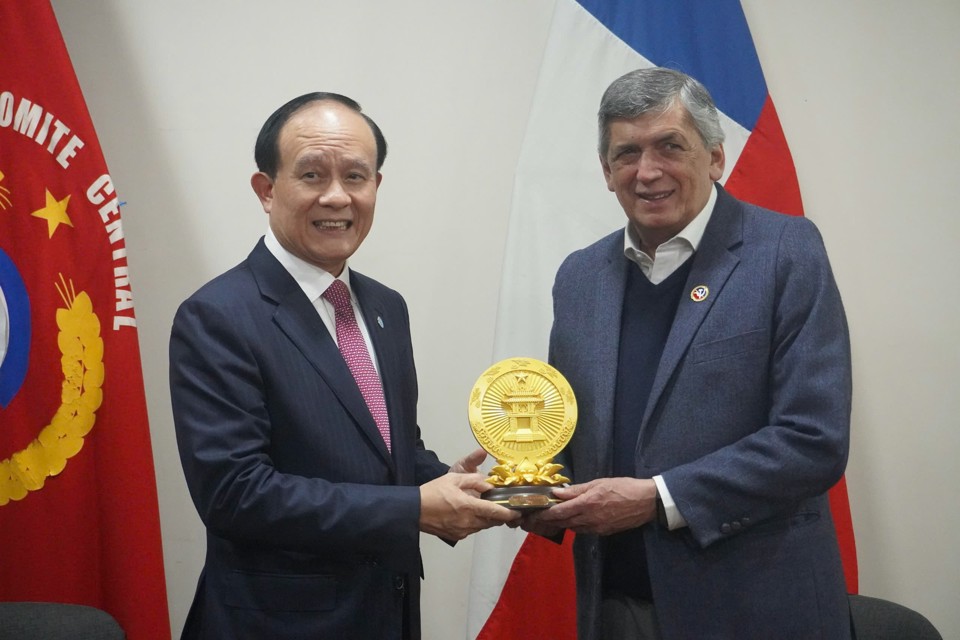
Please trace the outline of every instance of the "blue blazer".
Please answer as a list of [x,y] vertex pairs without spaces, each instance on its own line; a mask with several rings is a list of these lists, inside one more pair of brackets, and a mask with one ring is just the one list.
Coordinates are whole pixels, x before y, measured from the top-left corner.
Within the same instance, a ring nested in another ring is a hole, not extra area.
[[[826,491],[840,479],[847,461],[851,396],[850,347],[845,315],[820,235],[810,220],[781,215],[736,200],[719,188],[717,203],[697,252],[656,374],[634,455],[636,478],[662,475],[688,526],[671,532],[651,522],[643,530],[654,600],[664,638],[848,639],[850,635],[843,573]],[[577,396],[579,421],[565,457],[575,483],[610,476],[613,413],[623,297],[628,269],[638,268],[623,256],[623,231],[619,231],[568,257],[559,269],[554,288],[554,319],[549,359],[568,378]],[[604,546],[601,537],[578,534],[575,543],[580,638],[586,640],[597,638]],[[695,301],[686,293],[701,285],[709,289],[705,300]]]
[[179,450],[189,491],[207,530],[207,556],[182,637],[212,639],[419,638],[419,485],[446,472],[447,467],[423,446],[416,418],[417,386],[406,305],[396,292],[354,271],[350,277],[376,352],[392,429],[393,454],[389,454],[356,384],[313,304],[261,241],[244,262],[204,286],[180,306],[173,325],[170,346],[171,396]]

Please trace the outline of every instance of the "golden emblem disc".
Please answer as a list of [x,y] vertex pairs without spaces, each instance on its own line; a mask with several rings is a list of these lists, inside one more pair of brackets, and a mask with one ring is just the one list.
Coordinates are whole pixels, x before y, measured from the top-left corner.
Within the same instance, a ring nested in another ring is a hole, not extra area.
[[478,379],[470,395],[468,414],[471,428],[479,444],[501,464],[522,468],[531,464],[542,467],[564,448],[573,434],[577,417],[577,405],[571,386],[561,373],[547,363],[531,358],[509,358],[492,365]]

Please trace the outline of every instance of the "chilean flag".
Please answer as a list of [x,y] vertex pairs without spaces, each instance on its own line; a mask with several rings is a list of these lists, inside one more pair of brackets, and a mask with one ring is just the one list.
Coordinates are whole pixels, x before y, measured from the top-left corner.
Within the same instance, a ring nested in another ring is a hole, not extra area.
[[[634,0],[557,0],[556,6],[516,173],[507,240],[493,360],[526,355],[545,360],[552,317],[551,287],[557,268],[568,254],[624,225],[623,211],[605,187],[597,154],[596,114],[601,95],[610,82],[626,72],[640,67],[663,66],[680,70],[702,81],[717,103],[725,133],[726,173],[720,181],[732,195],[754,204],[793,215],[803,215],[802,200],[792,160],[739,0]],[[561,546],[517,530],[500,528],[481,532],[475,539],[468,617],[468,637],[489,640],[536,637],[546,631],[555,639],[576,638],[575,597],[570,532]],[[843,480],[831,490],[830,496],[849,592],[857,593],[857,559],[846,487]]]

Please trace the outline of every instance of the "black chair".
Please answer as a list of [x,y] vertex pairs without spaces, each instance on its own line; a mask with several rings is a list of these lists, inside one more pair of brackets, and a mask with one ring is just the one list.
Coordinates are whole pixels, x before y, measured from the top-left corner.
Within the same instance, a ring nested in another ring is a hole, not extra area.
[[921,614],[900,604],[877,598],[860,595],[850,595],[849,600],[851,617],[855,640],[942,640],[942,636],[927,618]]
[[1,602],[0,607],[0,640],[125,640],[125,633],[113,617],[104,611],[88,606],[58,603],[22,602]]

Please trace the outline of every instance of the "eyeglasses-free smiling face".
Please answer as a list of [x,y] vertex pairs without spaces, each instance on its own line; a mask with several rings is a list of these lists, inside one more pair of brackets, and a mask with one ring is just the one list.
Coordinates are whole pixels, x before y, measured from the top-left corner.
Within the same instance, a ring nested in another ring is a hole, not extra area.
[[609,146],[605,157],[600,158],[608,189],[615,193],[629,220],[642,242],[642,249],[652,255],[657,246],[674,236],[689,224],[705,206],[714,183],[722,177],[725,159],[722,145],[707,149],[685,108],[678,102],[662,113],[648,112],[636,118],[613,120],[609,127]]
[[377,155],[376,141],[370,127],[360,114],[337,102],[321,101],[308,104],[293,115],[283,127],[278,138],[279,164],[276,177],[272,179],[262,171],[253,175],[251,183],[269,217],[271,230],[286,250],[307,262],[336,275],[341,273],[347,260],[360,246],[372,226],[377,192],[382,176],[376,169]]

